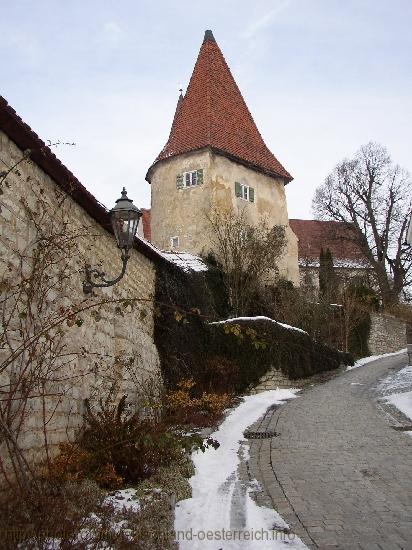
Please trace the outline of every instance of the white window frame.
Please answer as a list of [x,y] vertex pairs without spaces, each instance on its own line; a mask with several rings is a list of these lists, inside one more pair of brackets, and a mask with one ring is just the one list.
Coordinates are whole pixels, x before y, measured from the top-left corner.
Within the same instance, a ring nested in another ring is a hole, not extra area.
[[[170,238],[170,245],[171,249],[174,249],[179,248],[179,236],[174,236]],[[178,242],[176,243],[178,244],[174,245],[174,241]]]
[[[189,171],[183,172],[183,188],[190,188],[199,185],[198,182],[197,170],[192,170],[194,171]],[[187,184],[187,176],[189,176],[189,184]],[[195,183],[193,183],[193,179],[195,179]]]
[[243,200],[249,201],[250,195],[249,190],[250,186],[244,184],[240,184],[240,188],[241,194],[240,198]]

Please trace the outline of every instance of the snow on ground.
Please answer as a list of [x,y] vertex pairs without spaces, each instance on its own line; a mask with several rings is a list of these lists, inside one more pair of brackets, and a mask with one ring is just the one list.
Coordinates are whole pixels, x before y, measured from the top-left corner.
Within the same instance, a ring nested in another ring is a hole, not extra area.
[[[395,407],[404,415],[412,421],[412,366],[407,366],[394,373],[389,375],[381,381],[378,387],[378,391],[381,396],[381,400]],[[412,432],[409,430],[408,434],[412,436]]]
[[115,510],[117,511],[125,509],[126,510],[130,510],[137,513],[140,509],[140,505],[136,495],[137,493],[136,489],[132,488],[126,488],[128,489],[117,490],[114,494],[110,495],[105,498],[104,503],[112,505]]
[[386,399],[387,402],[393,405],[412,421],[412,391],[401,393],[396,393],[389,396]]
[[412,366],[406,366],[397,372],[388,376],[379,384],[378,389],[379,393],[383,396],[383,400],[394,406],[407,417],[412,421]]
[[269,321],[273,323],[289,330],[295,331],[307,334],[307,332],[297,327],[294,327],[277,321],[268,317],[264,316],[256,316],[252,317],[242,317],[230,318],[225,320],[209,323],[212,324],[216,324],[235,323],[238,321],[245,321],[264,320]]
[[219,441],[220,446],[216,451],[210,450],[204,453],[198,452],[192,455],[196,472],[190,480],[192,488],[192,498],[181,501],[177,505],[174,527],[180,550],[194,550],[208,548],[230,550],[239,549],[274,550],[289,547],[302,549],[307,547],[296,537],[273,530],[274,526],[282,530],[287,525],[274,510],[257,506],[250,493],[257,490],[256,481],[248,484],[239,479],[238,468],[240,461],[239,455],[246,457],[247,453],[243,432],[266,412],[269,406],[294,397],[297,390],[278,389],[244,397],[242,403],[230,412],[219,428],[211,436]]
[[384,395],[391,394],[397,392],[410,390],[412,387],[412,366],[407,366],[397,372],[386,377],[379,385],[379,392]]
[[405,353],[406,353],[406,348],[396,352],[379,355],[373,356],[365,357],[356,361],[354,365],[352,366],[348,366],[346,370],[347,371],[357,368],[376,360],[379,359],[387,357],[399,355]]

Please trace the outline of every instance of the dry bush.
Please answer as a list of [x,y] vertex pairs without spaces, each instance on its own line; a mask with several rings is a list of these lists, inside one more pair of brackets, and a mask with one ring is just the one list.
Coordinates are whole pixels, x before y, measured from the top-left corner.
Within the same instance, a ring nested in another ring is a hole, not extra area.
[[229,406],[232,399],[230,395],[225,393],[221,394],[204,392],[198,397],[195,396],[195,384],[194,379],[190,378],[181,380],[177,385],[177,389],[169,392],[166,397],[166,410],[172,421],[181,424],[188,424],[192,425],[205,426],[213,424],[220,418],[224,410]]
[[[127,509],[113,503],[93,482],[88,481],[60,484],[43,480],[39,498],[30,499],[15,487],[15,491],[9,491],[6,499],[0,502],[0,516],[1,548],[5,550],[13,550],[18,547],[22,550],[50,550],[55,547],[64,550],[95,550],[105,548],[136,550],[164,550],[176,548],[172,535],[173,521],[170,494],[153,486],[148,490],[142,490],[139,495],[139,509]],[[179,479],[180,473],[174,469],[174,473]]]
[[[91,479],[103,488],[116,489],[128,484],[138,482],[153,475],[161,467],[180,459],[183,455],[191,450],[190,440],[186,440],[183,433],[178,433],[164,421],[141,419],[139,414],[131,411],[127,405],[126,396],[123,396],[118,403],[114,398],[112,402],[106,401],[92,407],[88,402],[85,417],[85,425],[79,434],[76,443],[60,445],[60,455],[52,462],[50,470],[52,478],[61,481]],[[209,405],[210,410],[217,407],[213,400]]]
[[278,264],[286,246],[285,226],[270,226],[267,220],[262,218],[257,225],[249,223],[246,209],[236,211],[232,209],[223,210],[219,209],[214,209],[206,216],[213,233],[212,238],[217,261],[220,265],[223,273],[223,282],[226,288],[231,310],[234,316],[247,315],[253,300],[253,296],[264,284],[268,279],[274,281],[278,273]]

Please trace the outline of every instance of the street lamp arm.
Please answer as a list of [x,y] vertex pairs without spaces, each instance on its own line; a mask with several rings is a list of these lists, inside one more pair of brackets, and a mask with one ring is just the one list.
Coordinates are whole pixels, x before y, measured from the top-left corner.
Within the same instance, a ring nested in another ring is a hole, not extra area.
[[[84,293],[89,294],[91,293],[93,288],[102,288],[109,287],[114,285],[122,279],[125,273],[127,265],[128,260],[130,256],[122,250],[122,263],[123,263],[121,272],[118,277],[112,280],[108,280],[104,277],[106,276],[105,272],[92,268],[90,264],[85,264],[85,280],[83,283],[83,289]],[[97,282],[98,280],[103,282]]]

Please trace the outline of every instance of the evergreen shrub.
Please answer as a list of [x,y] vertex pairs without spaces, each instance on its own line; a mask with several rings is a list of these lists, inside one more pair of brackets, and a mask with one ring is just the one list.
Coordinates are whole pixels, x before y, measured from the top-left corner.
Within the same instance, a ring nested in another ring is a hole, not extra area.
[[200,397],[203,392],[240,393],[257,383],[270,368],[279,369],[292,379],[302,378],[338,367],[342,364],[352,364],[350,356],[313,340],[308,334],[302,331],[289,329],[267,318],[246,318],[224,323],[213,324],[217,317],[212,296],[203,273],[184,273],[180,270],[171,268],[158,273],[156,291],[158,314],[155,325],[155,340],[160,357],[162,372],[167,388],[175,390],[182,379],[192,378],[197,382],[194,397]]
[[335,369],[342,364],[353,364],[353,360],[349,355],[312,340],[307,333],[285,327],[267,318],[245,318],[223,323],[209,325],[214,349],[218,349],[219,353],[237,364],[238,371],[235,383],[235,390],[241,392],[258,383],[260,379],[268,370],[273,368],[278,369],[291,379],[305,378],[318,373]]

